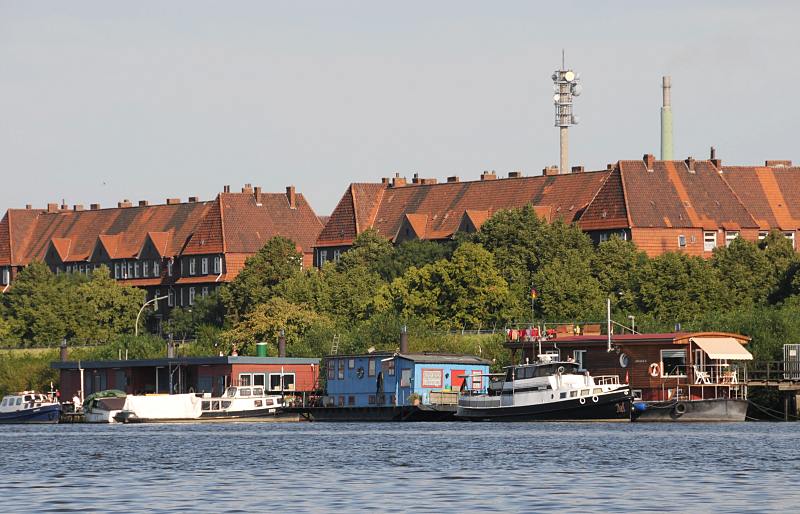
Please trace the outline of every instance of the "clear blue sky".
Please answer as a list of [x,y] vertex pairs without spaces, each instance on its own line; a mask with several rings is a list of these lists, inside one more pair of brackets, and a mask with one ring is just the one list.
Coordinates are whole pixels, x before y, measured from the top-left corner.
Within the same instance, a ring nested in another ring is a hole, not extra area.
[[559,66],[562,47],[566,49],[568,65],[582,74],[584,93],[575,103],[582,124],[571,129],[571,163],[597,170],[609,162],[659,152],[660,77],[672,75],[676,157],[706,158],[711,144],[725,163],[752,164],[768,159],[799,159],[797,145],[800,98],[792,93],[800,79],[798,66],[800,2],[507,2],[435,1],[208,2],[0,1],[0,209],[53,202],[113,205],[123,198],[161,202],[168,197],[211,199],[227,183],[236,189],[249,182],[275,192],[292,183],[310,199],[318,214],[329,214],[350,181],[375,181],[396,171],[408,176],[477,178],[482,170],[522,170],[529,176],[558,161],[558,133],[554,127],[550,73]]

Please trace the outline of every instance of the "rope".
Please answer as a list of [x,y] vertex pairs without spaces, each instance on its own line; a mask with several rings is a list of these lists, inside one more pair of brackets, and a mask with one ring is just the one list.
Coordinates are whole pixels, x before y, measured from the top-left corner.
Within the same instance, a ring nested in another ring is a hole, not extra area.
[[[784,414],[780,411],[764,406],[758,404],[748,399],[748,403],[764,413],[774,419],[781,420],[785,420]],[[789,414],[788,418],[796,420],[800,419],[798,416]],[[779,414],[779,417],[771,413],[773,412]]]

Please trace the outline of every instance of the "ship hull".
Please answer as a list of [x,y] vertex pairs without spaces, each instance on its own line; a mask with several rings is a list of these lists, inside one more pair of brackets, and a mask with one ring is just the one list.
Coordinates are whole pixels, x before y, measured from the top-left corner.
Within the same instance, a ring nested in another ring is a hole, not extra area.
[[459,406],[456,418],[475,421],[581,421],[602,420],[609,421],[613,420],[630,421],[630,395],[628,390],[620,390],[588,398],[577,398],[536,404],[481,408],[477,407],[465,407]]

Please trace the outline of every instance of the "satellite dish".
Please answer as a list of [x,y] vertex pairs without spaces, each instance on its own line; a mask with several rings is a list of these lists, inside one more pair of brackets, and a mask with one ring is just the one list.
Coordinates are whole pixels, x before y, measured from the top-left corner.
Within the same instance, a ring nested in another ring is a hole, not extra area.
[[558,103],[560,99],[560,95],[558,94],[557,94],[553,96],[553,101],[556,103]]
[[580,120],[579,116],[573,115],[571,118],[571,123],[575,125],[579,124]]
[[575,78],[575,74],[572,70],[568,71],[564,74],[564,79],[569,82],[573,81]]
[[580,96],[580,95],[582,91],[582,86],[579,84],[573,84],[571,88],[572,94],[575,96]]

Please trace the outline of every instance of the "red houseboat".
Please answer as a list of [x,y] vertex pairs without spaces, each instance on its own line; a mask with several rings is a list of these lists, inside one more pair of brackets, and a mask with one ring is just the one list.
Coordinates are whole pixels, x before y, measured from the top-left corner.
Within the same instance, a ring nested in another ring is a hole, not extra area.
[[512,352],[515,362],[534,361],[536,355],[543,351],[558,352],[562,359],[574,360],[582,369],[594,375],[618,375],[621,382],[628,382],[634,397],[633,420],[642,421],[744,421],[747,409],[747,392],[739,365],[742,360],[751,360],[752,356],[745,346],[750,340],[748,336],[721,332],[624,334],[600,334],[599,325],[593,325],[591,329],[584,331],[584,327],[561,327],[557,330],[541,330],[546,337],[539,337],[539,330],[527,331],[528,338],[510,332],[506,345]]

